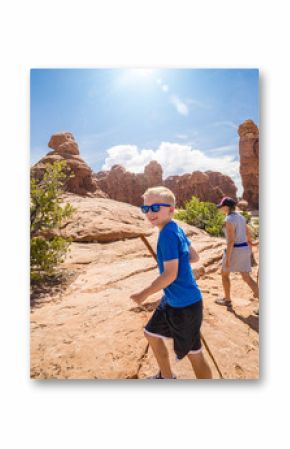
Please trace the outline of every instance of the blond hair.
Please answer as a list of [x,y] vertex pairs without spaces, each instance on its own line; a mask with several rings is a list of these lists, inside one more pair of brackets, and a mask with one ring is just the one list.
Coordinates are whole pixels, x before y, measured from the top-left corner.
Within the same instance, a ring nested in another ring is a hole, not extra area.
[[175,206],[175,202],[176,202],[174,193],[169,189],[163,186],[156,186],[158,187],[154,187],[148,188],[142,196],[145,199],[147,196],[152,195],[159,195],[162,200],[163,201],[171,205],[171,206]]

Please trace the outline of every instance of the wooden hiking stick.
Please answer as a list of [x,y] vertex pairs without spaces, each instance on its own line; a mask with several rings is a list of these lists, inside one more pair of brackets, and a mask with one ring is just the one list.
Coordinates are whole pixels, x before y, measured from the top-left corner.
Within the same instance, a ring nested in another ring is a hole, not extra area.
[[224,378],[216,361],[206,341],[201,332],[200,331],[200,336],[203,343],[207,351],[215,366],[218,372],[221,379],[225,379]]
[[[225,379],[224,378],[218,365],[207,343],[201,332],[200,331],[200,336],[203,343],[206,349],[216,368],[221,379]],[[140,235],[140,237],[143,242],[149,251],[156,261],[157,261],[157,257],[153,249],[147,239],[144,235]]]

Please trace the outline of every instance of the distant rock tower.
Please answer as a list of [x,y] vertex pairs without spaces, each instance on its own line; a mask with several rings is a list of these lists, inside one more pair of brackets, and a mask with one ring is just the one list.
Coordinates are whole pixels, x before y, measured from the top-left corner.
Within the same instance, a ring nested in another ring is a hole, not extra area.
[[240,137],[239,145],[240,161],[240,173],[244,190],[243,195],[243,199],[247,201],[249,205],[249,208],[257,210],[259,209],[259,130],[255,123],[251,120],[247,120],[239,126],[238,133]]
[[110,198],[118,201],[125,202],[138,206],[143,203],[142,195],[146,190],[147,188],[156,186],[163,185],[162,178],[162,167],[157,161],[150,161],[148,165],[145,166],[144,173],[133,173],[128,171],[121,165],[113,165],[109,171],[103,171],[93,174],[96,180],[100,189],[108,194]]
[[148,187],[161,185],[163,184],[162,177],[162,168],[160,164],[156,161],[152,160],[146,167],[145,165],[144,174]]
[[46,164],[52,164],[57,161],[65,160],[69,168],[74,175],[74,177],[68,180],[65,186],[65,190],[81,195],[85,195],[92,192],[96,196],[103,197],[107,197],[107,195],[100,191],[96,181],[93,177],[93,173],[91,169],[84,160],[80,158],[80,154],[78,145],[72,133],[68,132],[63,132],[52,135],[49,141],[48,145],[52,150],[31,168],[31,173],[37,180],[41,181],[46,168]]

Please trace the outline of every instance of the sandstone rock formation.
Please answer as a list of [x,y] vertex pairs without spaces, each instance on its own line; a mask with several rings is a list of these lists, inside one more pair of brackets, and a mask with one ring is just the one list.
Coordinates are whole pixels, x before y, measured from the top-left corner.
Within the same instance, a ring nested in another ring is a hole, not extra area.
[[207,176],[208,174],[210,185],[212,186],[213,190],[216,189],[216,193],[218,196],[218,202],[219,202],[221,198],[219,190],[222,192],[222,196],[228,196],[234,199],[236,199],[237,192],[237,188],[231,177],[230,177],[219,172],[211,171],[206,171]]
[[74,177],[67,180],[65,187],[66,190],[80,195],[85,195],[92,192],[97,197],[107,197],[107,195],[100,191],[96,182],[93,178],[93,173],[91,169],[84,160],[80,158],[80,154],[77,142],[76,142],[72,133],[68,132],[54,134],[47,145],[54,150],[50,152],[32,167],[31,172],[33,176],[40,180],[42,179],[45,169],[47,163],[53,164],[56,161],[65,160],[68,167],[74,175]]
[[255,209],[259,209],[259,131],[255,123],[251,120],[247,120],[239,126],[238,132],[240,137],[239,145],[240,161],[240,173],[244,190],[243,197],[248,203],[250,208]]
[[161,165],[156,161],[150,161],[148,165],[146,167],[145,165],[144,173],[144,177],[148,186],[161,185],[162,185],[162,173],[163,173]]
[[226,195],[236,199],[237,188],[231,178],[218,172],[207,171],[207,172],[194,171],[194,172],[178,176],[171,176],[163,180],[162,177],[162,167],[157,161],[152,161],[144,168],[144,174],[137,174],[126,171],[126,169],[120,165],[115,165],[108,171],[103,171],[99,172],[94,175],[101,190],[107,193],[109,197],[118,201],[126,202],[136,206],[142,204],[142,195],[147,188],[160,185],[164,185],[172,190],[176,196],[177,206],[181,206],[194,195],[203,201],[219,202],[222,197]]
[[134,238],[141,234],[148,235],[152,234],[153,229],[148,223],[141,211],[137,208],[125,203],[103,198],[98,198],[82,197],[67,193],[63,197],[64,203],[69,202],[76,210],[71,218],[63,222],[60,230],[56,232],[50,231],[50,235],[60,235],[66,238],[70,238],[76,242],[102,242],[102,243]]
[[225,195],[236,198],[236,187],[231,178],[218,172],[203,172],[197,171],[179,176],[171,176],[163,181],[162,174],[162,167],[158,162],[152,161],[146,166],[143,173],[134,173],[127,171],[122,165],[114,165],[110,170],[93,173],[90,167],[80,157],[79,147],[72,133],[68,132],[54,134],[47,145],[53,149],[31,168],[31,174],[39,180],[42,179],[47,164],[62,160],[67,162],[68,167],[75,176],[67,181],[65,187],[65,191],[81,195],[89,195],[102,198],[108,198],[138,206],[142,203],[142,196],[147,188],[160,185],[164,185],[173,190],[177,199],[177,206],[181,206],[194,195],[203,201],[217,202]]
[[99,172],[94,175],[100,189],[108,194],[109,197],[118,201],[129,203],[136,206],[142,204],[142,195],[147,188],[159,185],[162,185],[162,169],[160,164],[156,161],[152,161],[145,167],[144,174],[136,174],[128,171],[120,165],[115,165],[108,171],[103,171]]
[[80,154],[78,145],[74,138],[73,134],[68,132],[63,132],[65,133],[59,133],[52,135],[49,141],[48,146],[50,148],[51,148],[60,154],[67,154],[78,155]]
[[218,172],[207,171],[207,172],[194,171],[192,174],[186,174],[179,176],[171,176],[164,180],[164,185],[172,190],[175,194],[178,206],[183,206],[186,201],[190,199],[193,195],[198,197],[202,201],[209,201],[215,203],[219,202],[223,196],[230,196],[236,200],[236,193],[237,189],[231,178]]
[[[66,199],[78,209],[78,213],[74,218],[75,222],[70,224],[69,234],[75,239],[62,267],[76,274],[67,289],[52,294],[46,291],[36,299],[31,310],[31,377],[35,379],[142,379],[157,373],[157,365],[144,337],[143,328],[157,304],[162,292],[155,293],[140,307],[130,299],[130,295],[150,284],[158,275],[157,265],[140,238],[131,233],[131,239],[124,239],[124,232],[118,232],[119,240],[81,240],[92,220],[96,228],[87,235],[97,235],[98,229],[105,222],[107,228],[115,227],[115,234],[126,225],[133,228],[148,229],[150,243],[156,251],[157,231],[147,225],[136,207],[111,200],[84,198],[69,194]],[[236,274],[232,276],[233,309],[228,311],[213,302],[222,292],[221,277],[219,273],[220,262],[225,244],[224,239],[211,237],[203,231],[180,222],[200,256],[200,262],[191,265],[203,293],[204,307],[204,317],[202,332],[226,379],[257,379],[259,375],[259,357],[258,318],[252,314],[258,303],[250,301],[250,289]],[[195,379],[187,358],[176,362],[170,339],[166,343],[174,371],[179,379]],[[219,376],[205,349],[204,353],[210,365],[215,379]],[[100,229],[100,235],[104,235],[104,229]],[[97,200],[98,206],[92,207]],[[118,206],[121,213],[117,216]]]

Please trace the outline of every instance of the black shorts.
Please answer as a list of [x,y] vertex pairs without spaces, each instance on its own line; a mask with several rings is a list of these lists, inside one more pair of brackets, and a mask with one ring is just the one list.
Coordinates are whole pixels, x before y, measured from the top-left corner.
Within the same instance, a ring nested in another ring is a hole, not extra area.
[[174,350],[178,359],[182,359],[186,355],[191,352],[198,352],[201,350],[200,331],[203,315],[203,304],[201,300],[189,306],[178,308],[174,308],[166,303],[164,297],[163,298],[153,314],[151,318],[145,327],[145,332],[152,334],[157,337],[166,338],[173,338],[174,344]]

